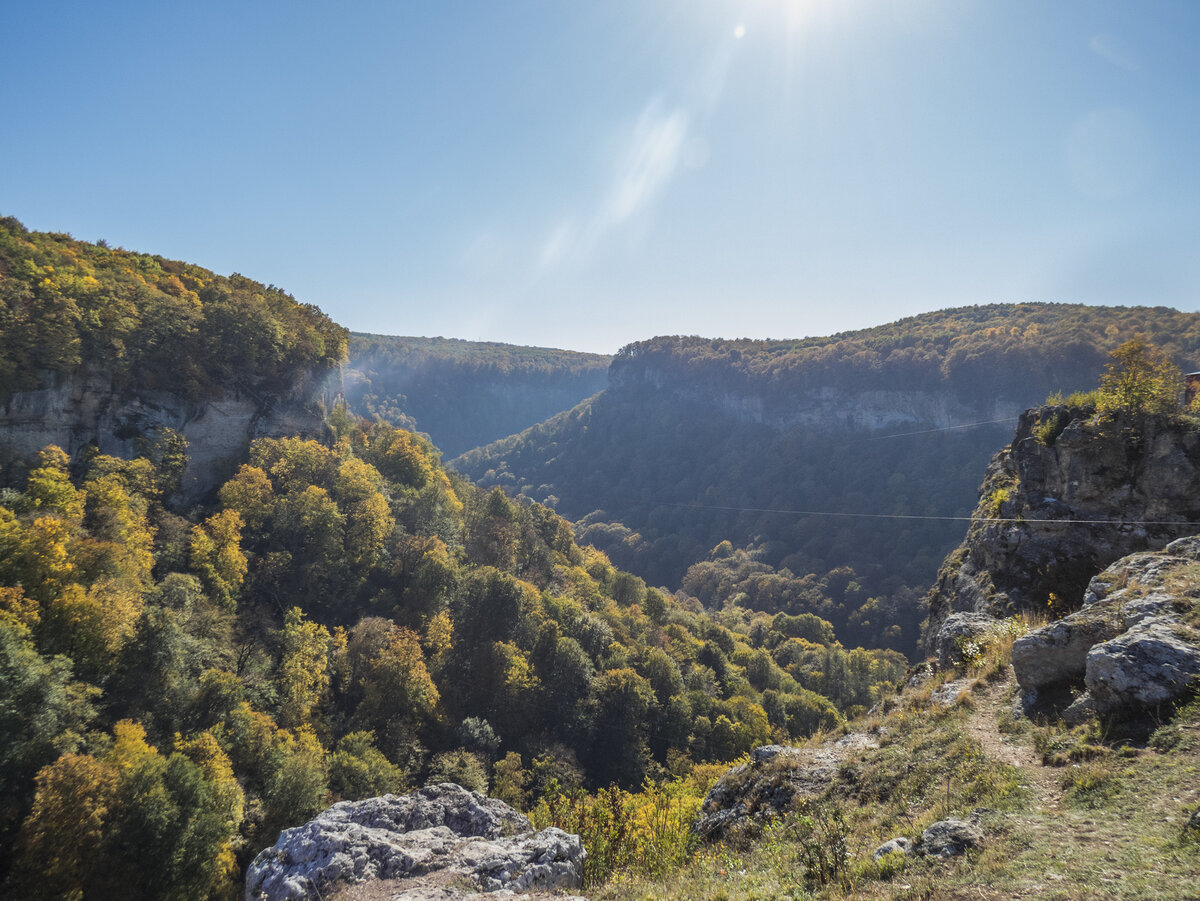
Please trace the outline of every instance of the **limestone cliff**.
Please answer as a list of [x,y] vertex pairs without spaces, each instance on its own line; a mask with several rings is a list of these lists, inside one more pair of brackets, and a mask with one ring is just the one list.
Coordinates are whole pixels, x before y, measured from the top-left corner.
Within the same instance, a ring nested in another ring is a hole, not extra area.
[[1078,609],[1090,579],[1114,561],[1135,551],[1160,549],[1177,537],[1200,532],[1200,419],[1180,415],[1095,417],[1090,409],[1058,406],[1029,410],[1021,418],[1011,444],[996,455],[989,466],[965,541],[945,560],[929,598],[928,646],[951,613],[979,613],[1002,617],[1020,611],[1052,608],[1051,613]]
[[189,460],[182,479],[180,501],[190,504],[228,478],[254,438],[290,435],[317,436],[324,433],[324,418],[313,394],[312,380],[304,379],[283,396],[224,392],[203,401],[189,401],[166,391],[116,391],[105,372],[95,369],[74,374],[35,390],[16,392],[0,403],[0,468],[28,459],[49,444],[57,444],[73,456],[89,444],[95,444],[101,452],[126,457],[135,455],[139,438],[153,438],[157,429],[170,428],[184,436],[188,443]]
[[634,405],[648,401],[693,407],[710,415],[716,412],[742,423],[764,425],[778,432],[797,427],[827,431],[869,431],[916,425],[936,429],[961,427],[965,423],[1015,419],[1025,406],[1016,397],[978,396],[957,391],[952,385],[917,386],[898,383],[893,388],[848,386],[832,384],[794,384],[781,391],[779,385],[751,380],[723,380],[715,378],[692,378],[690,373],[649,366],[636,367],[626,364],[611,367],[608,392],[624,403]]

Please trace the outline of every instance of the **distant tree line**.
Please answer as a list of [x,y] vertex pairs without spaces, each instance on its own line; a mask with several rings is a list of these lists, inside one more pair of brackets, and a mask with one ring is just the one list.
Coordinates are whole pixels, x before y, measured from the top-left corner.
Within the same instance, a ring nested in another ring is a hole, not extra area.
[[426,431],[443,452],[452,456],[520,431],[555,414],[604,389],[610,357],[562,350],[440,338],[420,338],[351,334],[348,359],[341,385],[352,412],[371,418],[378,416],[394,425]]

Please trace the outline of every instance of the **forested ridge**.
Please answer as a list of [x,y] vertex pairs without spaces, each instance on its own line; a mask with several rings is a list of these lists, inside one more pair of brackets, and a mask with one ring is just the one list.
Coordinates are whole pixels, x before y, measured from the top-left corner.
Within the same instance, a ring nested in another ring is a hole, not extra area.
[[[768,611],[813,612],[832,620],[844,640],[913,650],[923,615],[919,602],[964,523],[935,517],[968,516],[975,504],[980,477],[991,455],[1010,438],[1016,417],[996,416],[998,406],[1016,413],[1058,390],[1068,392],[1094,385],[1112,350],[1136,335],[1160,346],[1186,371],[1200,366],[1200,315],[1161,308],[1118,308],[1049,304],[996,305],[940,311],[857,332],[791,342],[663,337],[627,346],[613,360],[608,391],[525,432],[461,456],[452,465],[476,480],[550,503],[576,524],[579,535],[655,585],[708,585],[701,595],[715,609],[730,600]],[[712,555],[723,540],[729,540],[740,553]],[[896,414],[907,403],[912,414]]]
[[366,417],[379,416],[399,426],[418,429],[429,435],[444,453],[454,455],[524,429],[570,407],[605,387],[610,357],[563,350],[443,338],[402,337],[352,333],[348,359],[340,384],[351,410]]
[[87,366],[105,372],[118,390],[167,391],[190,400],[204,399],[225,390],[271,393],[287,391],[303,376],[338,365],[345,356],[348,332],[314,306],[300,303],[280,288],[264,285],[240,275],[220,276],[200,266],[78,240],[66,234],[29,231],[14,218],[0,218],[0,401],[15,391],[35,389]]
[[1078,304],[1025,303],[980,305],[926,313],[867,329],[796,340],[708,339],[695,336],[665,336],[626,345],[614,358],[613,377],[617,383],[651,373],[682,378],[695,385],[710,382],[723,388],[792,391],[834,385],[847,390],[892,389],[899,383],[909,390],[947,389],[966,398],[1010,397],[1032,405],[1054,390],[1079,390],[1093,384],[1112,350],[1136,335],[1161,349],[1188,372],[1200,364],[1200,315],[1162,307],[1107,307]]

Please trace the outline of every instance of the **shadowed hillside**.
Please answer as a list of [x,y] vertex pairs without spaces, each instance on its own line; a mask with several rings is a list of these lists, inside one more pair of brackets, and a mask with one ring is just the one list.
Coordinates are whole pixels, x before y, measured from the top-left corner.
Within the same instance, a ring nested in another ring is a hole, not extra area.
[[369,417],[377,415],[394,424],[426,432],[446,455],[454,455],[515,433],[571,407],[605,387],[610,357],[562,350],[442,338],[395,337],[355,333],[351,335],[349,360],[342,376],[347,403],[354,412]]
[[[578,525],[579,535],[654,584],[677,585],[724,540],[753,549],[757,562],[793,578],[850,568],[851,595],[824,598],[822,614],[858,641],[881,641],[911,650],[920,614],[915,604],[966,523],[938,517],[968,517],[977,500],[978,474],[1011,435],[1019,413],[1054,392],[1094,386],[1111,349],[1137,334],[1164,348],[1186,369],[1197,368],[1200,316],[1163,308],[1109,308],[1078,305],[1024,304],[964,308],[923,315],[868,330],[797,341],[710,340],[693,337],[663,337],[627,346],[612,361],[609,390],[546,423],[456,459],[453,466],[476,480],[549,502]],[[794,592],[772,603],[792,613],[812,611],[812,597]],[[883,634],[899,622],[903,635]]]

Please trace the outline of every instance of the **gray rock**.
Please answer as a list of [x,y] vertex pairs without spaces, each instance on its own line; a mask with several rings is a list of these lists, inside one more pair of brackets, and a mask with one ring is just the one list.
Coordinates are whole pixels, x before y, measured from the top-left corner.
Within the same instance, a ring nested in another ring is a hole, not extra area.
[[0,464],[29,457],[51,443],[59,446],[73,457],[93,441],[103,453],[128,458],[138,455],[138,441],[162,428],[174,429],[188,441],[188,458],[182,475],[179,499],[190,505],[223,482],[244,454],[247,444],[255,438],[293,436],[320,438],[326,433],[323,414],[315,402],[319,372],[303,374],[285,396],[259,397],[227,390],[203,402],[193,402],[171,392],[133,389],[118,392],[105,370],[87,367],[41,389],[12,394],[0,404]]
[[975,680],[971,679],[960,679],[946,683],[933,691],[930,696],[930,700],[945,707],[953,705],[962,695],[968,691]]
[[828,748],[806,749],[782,746],[766,746],[752,751],[750,763],[733,768],[720,778],[704,799],[694,829],[704,841],[716,841],[740,834],[752,834],[766,822],[792,810],[800,800],[821,795],[835,777],[842,757],[850,752],[849,748],[837,749],[831,743]]
[[948,666],[963,662],[960,649],[963,642],[986,634],[1001,625],[999,620],[985,613],[969,612],[961,612],[949,615],[942,624],[935,640],[935,647],[940,666]]
[[961,855],[970,849],[980,846],[983,840],[983,835],[979,828],[970,822],[954,819],[947,819],[933,824],[923,831],[918,847],[919,852],[927,855],[945,858]]
[[[993,458],[981,489],[981,499],[962,545],[945,559],[928,599],[927,653],[933,653],[943,623],[955,612],[983,613],[1003,618],[1022,611],[1044,611],[1048,594],[1053,591],[1068,608],[1076,608],[1085,597],[1089,580],[1115,561],[1134,553],[1172,546],[1172,555],[1200,560],[1200,542],[1183,537],[1200,530],[1194,499],[1200,495],[1200,433],[1179,418],[1166,415],[1106,420],[1094,418],[1089,410],[1062,406],[1030,410],[1022,416],[1012,443]],[[1037,440],[1041,428],[1051,419],[1070,423],[1051,440]],[[1000,517],[995,517],[996,501],[1001,498]]]
[[899,853],[907,856],[912,851],[912,845],[909,839],[902,837],[896,837],[878,846],[873,853],[873,858],[876,862],[889,853]]
[[794,755],[802,753],[801,749],[795,747],[779,745],[759,746],[750,752],[751,766],[760,765],[765,763],[780,755]]
[[1034,689],[1083,676],[1088,652],[1096,644],[1114,637],[1122,631],[1123,625],[1110,610],[1093,606],[1017,638],[1012,647],[1012,664],[1018,683],[1025,689]]
[[[361,883],[369,880],[418,878],[434,874],[463,876],[484,891],[545,889],[580,885],[585,854],[580,838],[553,828],[534,833],[526,817],[505,804],[446,782],[403,796],[388,795],[363,801],[338,803],[305,825],[284,831],[274,846],[261,852],[247,870],[245,897],[248,901],[281,901],[306,898],[336,883]],[[407,892],[431,891],[442,886],[403,885]]]
[[1101,712],[1124,707],[1153,707],[1180,697],[1200,680],[1200,653],[1196,633],[1187,629],[1174,617],[1160,616],[1144,620],[1119,637],[1095,646],[1088,654],[1085,683]]
[[1076,698],[1062,712],[1062,719],[1065,724],[1072,727],[1080,725],[1091,720],[1100,712],[1098,704],[1090,692],[1086,692]]
[[1187,558],[1191,560],[1200,560],[1200,535],[1191,535],[1172,542],[1167,545],[1164,550],[1170,554]]

